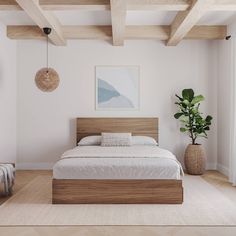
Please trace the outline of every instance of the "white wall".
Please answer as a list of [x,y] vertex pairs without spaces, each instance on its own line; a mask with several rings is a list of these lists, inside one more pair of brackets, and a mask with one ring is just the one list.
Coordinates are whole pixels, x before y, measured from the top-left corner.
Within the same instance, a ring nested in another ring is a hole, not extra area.
[[6,36],[6,30],[5,26],[0,23],[0,112],[0,162],[15,162],[16,158],[16,42],[9,40]]
[[232,63],[234,62],[233,55],[233,40],[235,40],[236,34],[236,22],[228,27],[228,34],[232,36],[231,40],[225,41],[220,41],[218,45],[218,66],[219,64],[218,71],[218,82],[219,86],[218,87],[218,169],[223,173],[228,176],[229,174],[230,152],[230,131],[231,127],[230,118],[232,105],[231,101],[232,97],[232,91],[233,77],[233,69],[234,67]]
[[[217,151],[217,81],[216,77],[217,55],[210,42],[201,41],[186,41],[175,47],[166,47],[162,42],[154,41],[127,41],[124,47],[113,47],[108,42],[94,41],[69,41],[67,47],[58,47],[50,46],[50,65],[58,71],[61,79],[60,87],[52,93],[44,93],[37,89],[34,82],[35,72],[45,65],[45,43],[37,41],[18,41],[18,48],[18,112],[18,168],[50,168],[65,150],[75,146],[75,117],[100,116],[104,117],[121,116],[132,116],[136,117],[153,116],[160,118],[160,146],[169,149],[174,152],[182,162],[184,149],[189,142],[188,138],[179,132],[179,123],[172,117],[176,110],[174,94],[179,93],[184,88],[193,88],[198,93],[205,95],[206,100],[202,105],[203,110],[214,117],[214,122],[207,142],[202,140],[207,150],[208,158],[208,167],[216,169]],[[119,111],[107,112],[95,110],[95,65],[140,65],[141,76],[140,80],[141,92],[141,103],[139,111]]]

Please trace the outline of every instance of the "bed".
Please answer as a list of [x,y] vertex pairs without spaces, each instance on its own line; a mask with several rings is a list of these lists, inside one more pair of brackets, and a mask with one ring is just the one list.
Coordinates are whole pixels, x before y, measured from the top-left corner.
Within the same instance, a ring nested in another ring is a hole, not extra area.
[[[61,159],[55,165],[53,169],[52,204],[150,204],[181,204],[183,201],[183,190],[181,176],[181,166],[172,153],[156,146],[105,147],[97,146],[79,146],[64,153]],[[133,135],[139,135],[151,137],[158,141],[158,118],[77,118],[77,142],[86,136],[99,135],[103,132],[129,132]]]

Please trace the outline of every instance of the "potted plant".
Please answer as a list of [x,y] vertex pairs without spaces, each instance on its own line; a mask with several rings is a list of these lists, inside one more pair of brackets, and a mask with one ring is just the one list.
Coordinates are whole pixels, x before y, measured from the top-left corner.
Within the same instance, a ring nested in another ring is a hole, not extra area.
[[174,116],[177,120],[178,118],[182,124],[180,131],[187,134],[191,139],[191,144],[188,145],[186,149],[184,158],[185,166],[187,173],[195,175],[202,175],[205,171],[206,157],[205,152],[201,144],[197,143],[196,141],[199,137],[207,138],[207,133],[210,129],[211,122],[213,118],[209,115],[203,118],[202,114],[199,110],[200,102],[204,100],[204,96],[200,95],[195,96],[193,89],[184,89],[182,92],[182,97],[177,95],[175,96],[178,98],[178,102],[174,103],[178,106],[179,110]]

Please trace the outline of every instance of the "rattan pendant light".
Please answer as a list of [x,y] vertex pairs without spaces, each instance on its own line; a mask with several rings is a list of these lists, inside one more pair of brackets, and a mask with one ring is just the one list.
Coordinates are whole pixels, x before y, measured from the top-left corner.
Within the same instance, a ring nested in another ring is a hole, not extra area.
[[47,54],[46,59],[47,63],[47,67],[41,69],[36,73],[35,80],[36,85],[41,91],[46,92],[51,92],[57,88],[59,84],[60,81],[58,73],[53,69],[48,67],[48,36],[51,32],[51,28],[43,28],[43,30],[47,37],[47,50],[46,48]]

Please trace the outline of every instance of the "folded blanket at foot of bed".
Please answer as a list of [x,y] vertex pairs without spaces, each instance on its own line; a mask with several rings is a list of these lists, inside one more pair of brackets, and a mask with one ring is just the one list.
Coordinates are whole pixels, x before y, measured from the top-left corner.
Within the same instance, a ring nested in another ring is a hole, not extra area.
[[15,174],[15,169],[13,165],[11,164],[0,164],[0,183],[1,181],[4,185],[4,195],[11,195],[12,193],[12,188],[14,184]]

